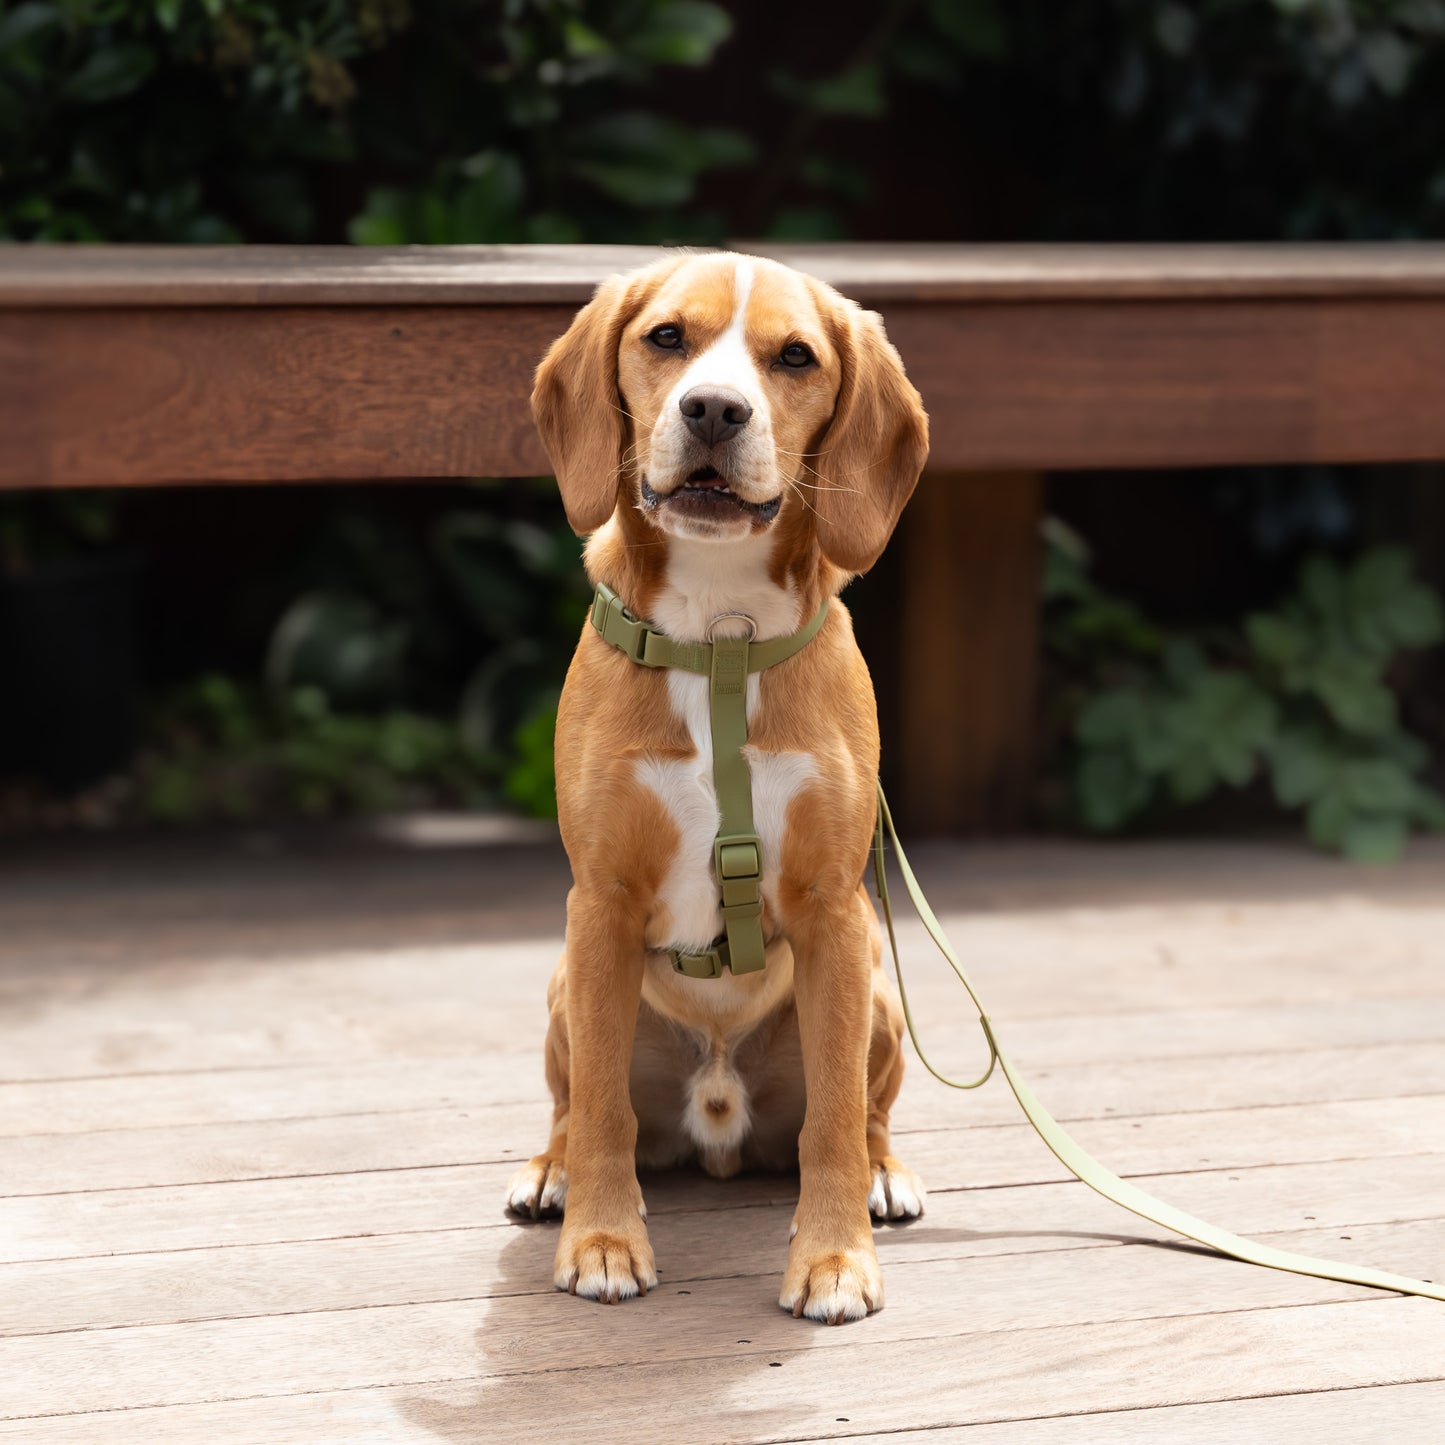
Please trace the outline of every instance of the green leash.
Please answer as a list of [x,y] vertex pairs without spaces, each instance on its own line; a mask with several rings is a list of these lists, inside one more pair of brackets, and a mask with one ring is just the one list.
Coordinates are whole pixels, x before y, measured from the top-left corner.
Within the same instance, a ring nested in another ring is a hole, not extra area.
[[[880,784],[878,792],[879,809],[874,848],[875,878],[887,929],[908,1031],[921,1060],[932,1075],[953,1088],[979,1088],[999,1067],[1029,1122],[1060,1162],[1088,1187],[1130,1212],[1223,1254],[1253,1264],[1304,1275],[1445,1301],[1445,1286],[1376,1270],[1321,1260],[1270,1247],[1236,1235],[1156,1199],[1113,1173],[1087,1153],[1044,1108],[1002,1051],[977,992],[925,898],[900,843]],[[979,1079],[964,1083],[943,1075],[929,1061],[920,1041],[903,983],[884,862],[885,827],[894,849],[906,889],[924,927],[967,991],[977,1012],[990,1052],[989,1067]]]
[[[1091,1189],[1134,1214],[1228,1256],[1256,1265],[1337,1281],[1445,1301],[1445,1286],[1379,1271],[1310,1258],[1244,1239],[1158,1200],[1111,1172],[1086,1152],[1043,1107],[1003,1053],[978,994],[929,905],[902,850],[880,782],[873,854],[876,885],[886,925],[907,1028],[922,1064],[936,1078],[952,1088],[975,1089],[987,1082],[996,1067],[1002,1072],[1030,1124],[1064,1166]],[[677,643],[629,612],[615,592],[599,583],[589,621],[603,639],[641,666],[674,668],[709,676],[714,779],[721,825],[714,846],[714,862],[721,890],[725,935],[701,953],[669,950],[676,971],[694,978],[720,978],[726,966],[734,975],[763,969],[765,945],[761,927],[762,847],[753,822],[750,768],[742,749],[747,740],[746,677],[793,655],[815,636],[827,616],[828,602],[796,634],[762,642],[720,638],[701,644]],[[908,894],[927,931],[963,985],[977,1011],[990,1056],[985,1073],[971,1082],[952,1079],[935,1068],[922,1047],[903,981],[884,860],[885,830],[893,845]]]

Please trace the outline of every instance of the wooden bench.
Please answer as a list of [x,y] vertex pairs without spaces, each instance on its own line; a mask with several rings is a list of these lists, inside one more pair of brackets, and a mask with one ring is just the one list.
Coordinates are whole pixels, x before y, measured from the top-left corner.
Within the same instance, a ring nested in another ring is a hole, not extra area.
[[[1036,653],[1041,473],[1061,469],[1445,459],[1445,245],[1076,247],[853,245],[763,248],[881,311],[932,416],[932,463],[900,531],[899,626],[911,640],[897,659],[899,735],[889,739],[910,827],[934,832],[1006,828],[1019,820],[1028,792]],[[536,359],[604,275],[647,262],[656,251],[626,247],[286,248],[33,247],[0,248],[0,488],[530,476],[548,470],[525,401]]]

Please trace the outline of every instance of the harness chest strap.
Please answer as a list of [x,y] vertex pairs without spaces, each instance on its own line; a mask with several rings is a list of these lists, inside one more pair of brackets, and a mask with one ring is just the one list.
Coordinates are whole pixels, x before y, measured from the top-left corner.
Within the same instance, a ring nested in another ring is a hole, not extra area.
[[753,820],[750,767],[743,749],[747,738],[747,677],[794,655],[816,635],[828,613],[828,600],[800,630],[788,636],[759,642],[746,638],[717,638],[708,643],[679,643],[627,611],[619,596],[603,584],[598,584],[589,620],[602,639],[640,665],[656,668],[674,668],[710,677],[710,722],[714,782],[721,826],[714,843],[714,865],[719,884],[725,935],[699,954],[670,949],[675,970],[693,978],[718,978],[726,966],[735,975],[764,969],[765,961],[761,898],[762,848]]

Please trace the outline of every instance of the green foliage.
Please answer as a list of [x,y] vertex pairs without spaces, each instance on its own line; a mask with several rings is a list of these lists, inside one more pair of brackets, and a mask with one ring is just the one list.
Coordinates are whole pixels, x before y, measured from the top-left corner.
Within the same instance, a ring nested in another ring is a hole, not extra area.
[[1302,809],[1312,842],[1364,862],[1397,858],[1413,828],[1445,828],[1445,801],[1422,781],[1428,750],[1402,727],[1387,672],[1400,651],[1430,647],[1445,637],[1445,612],[1438,597],[1415,580],[1404,553],[1384,548],[1369,552],[1347,569],[1321,556],[1304,565],[1295,591],[1277,609],[1248,617],[1241,633],[1197,638],[1152,626],[1131,606],[1109,596],[1090,579],[1079,539],[1053,525],[1046,583],[1049,649],[1083,678],[1073,713],[1074,802],[1080,821],[1093,831],[1110,832],[1170,807],[1197,803],[1223,788],[1240,789],[1266,775],[1281,808]]
[[446,721],[398,709],[370,716],[334,713],[324,693],[312,686],[270,696],[224,675],[204,675],[164,703],[152,728],[152,737],[134,772],[143,816],[155,822],[177,823],[208,819],[242,820],[285,813],[319,816],[423,806],[479,806],[495,799],[495,781]]
[[526,777],[508,791],[540,816],[554,815],[549,730],[538,731],[534,720],[554,711],[561,678],[588,606],[588,592],[577,562],[577,541],[563,524],[551,530],[476,507],[443,513],[420,539],[357,510],[333,517],[301,570],[311,584],[292,597],[271,636],[264,673],[272,696],[280,700],[305,692],[319,696],[336,720],[357,713],[425,712],[450,718],[446,725],[483,777],[496,785],[518,768]]
[[114,536],[117,503],[113,492],[63,491],[0,494],[0,576],[22,574],[41,564],[105,546]]
[[690,129],[638,105],[660,68],[706,65],[732,28],[721,5],[682,0],[187,0],[0,0],[0,235],[17,239],[195,241],[311,239],[349,229],[357,241],[506,242],[655,237],[659,226],[687,234],[707,221],[681,214],[704,171],[748,159],[749,145],[737,133]]
[[557,805],[553,753],[557,714],[556,700],[539,707],[517,730],[514,737],[516,760],[507,775],[506,790],[509,797],[533,817],[557,818]]
[[[845,233],[849,206],[878,179],[877,156],[855,124],[914,106],[918,89],[939,93],[947,104],[929,106],[929,151],[967,182],[992,186],[982,216],[970,220],[981,239],[1001,224],[1032,239],[1330,238],[1438,235],[1445,222],[1445,122],[1438,101],[1445,82],[1445,0],[1217,0],[1207,5],[1158,0],[904,0],[872,10],[854,48],[829,73],[779,66],[773,86],[795,109],[754,193],[752,227],[790,235]],[[834,170],[828,179],[815,167],[819,152]],[[995,189],[1003,206],[1031,208],[996,215]]]

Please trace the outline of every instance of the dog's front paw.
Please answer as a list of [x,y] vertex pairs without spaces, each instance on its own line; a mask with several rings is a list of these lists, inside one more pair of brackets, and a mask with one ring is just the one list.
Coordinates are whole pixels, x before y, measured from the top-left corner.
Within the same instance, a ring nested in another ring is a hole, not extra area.
[[794,1239],[779,1301],[780,1306],[798,1318],[804,1317],[834,1325],[862,1318],[883,1307],[883,1279],[872,1242],[841,1250],[807,1249],[800,1235]]
[[654,1258],[644,1223],[639,1219],[634,1227],[630,1224],[621,1229],[587,1229],[564,1224],[554,1263],[554,1282],[559,1290],[610,1304],[641,1295],[658,1283]]
[[544,1154],[535,1157],[514,1174],[508,1186],[506,1205],[508,1211],[534,1219],[560,1216],[564,1211],[568,1185],[567,1171],[561,1159]]
[[887,1155],[874,1167],[868,1202],[871,1214],[880,1221],[916,1218],[923,1213],[926,1196],[926,1190],[921,1180],[914,1172],[893,1156]]

